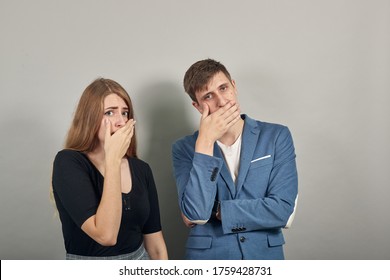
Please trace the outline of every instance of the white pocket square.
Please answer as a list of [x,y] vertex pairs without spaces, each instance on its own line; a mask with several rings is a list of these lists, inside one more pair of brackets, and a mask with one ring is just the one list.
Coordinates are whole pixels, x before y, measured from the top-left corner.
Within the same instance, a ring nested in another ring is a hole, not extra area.
[[271,155],[267,155],[253,160],[252,159],[251,163],[261,160],[266,159],[271,157]]

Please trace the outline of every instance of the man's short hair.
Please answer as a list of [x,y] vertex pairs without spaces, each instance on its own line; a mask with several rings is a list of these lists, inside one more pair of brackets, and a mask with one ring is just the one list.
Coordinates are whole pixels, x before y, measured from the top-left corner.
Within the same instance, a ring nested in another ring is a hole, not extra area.
[[220,72],[224,73],[227,78],[231,81],[231,77],[229,72],[227,70],[224,65],[219,62],[212,59],[204,59],[206,60],[201,60],[195,63],[187,70],[185,74],[183,83],[185,91],[190,97],[194,102],[198,102],[196,98],[195,93],[205,88],[213,76]]

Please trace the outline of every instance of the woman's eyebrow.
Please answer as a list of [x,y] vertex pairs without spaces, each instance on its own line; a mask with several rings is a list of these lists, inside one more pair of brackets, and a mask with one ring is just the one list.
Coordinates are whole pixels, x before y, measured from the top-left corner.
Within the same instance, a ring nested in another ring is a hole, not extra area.
[[[114,110],[120,108],[117,106],[110,106],[106,108],[104,109],[106,110],[110,110],[108,109]],[[121,109],[128,110],[129,110],[127,106],[125,107],[124,107]]]
[[118,109],[118,106],[110,106],[106,108],[105,109],[105,110],[112,109]]

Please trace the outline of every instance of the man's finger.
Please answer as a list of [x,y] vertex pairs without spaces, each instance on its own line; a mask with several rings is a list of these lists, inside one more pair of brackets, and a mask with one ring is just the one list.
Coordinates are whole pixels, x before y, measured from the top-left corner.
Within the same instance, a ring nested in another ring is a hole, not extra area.
[[233,106],[234,108],[236,104],[234,101],[230,101],[226,103],[223,107],[219,108],[217,112],[216,111],[217,115],[221,116],[225,114],[231,110],[232,110]]
[[209,108],[207,104],[205,103],[203,103],[202,108],[203,110],[202,115],[202,119],[205,119],[209,114]]

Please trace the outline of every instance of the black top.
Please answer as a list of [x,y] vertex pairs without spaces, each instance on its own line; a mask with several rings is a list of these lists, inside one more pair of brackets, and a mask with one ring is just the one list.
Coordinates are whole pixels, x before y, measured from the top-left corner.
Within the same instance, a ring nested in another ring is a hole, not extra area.
[[66,253],[88,256],[113,256],[133,252],[143,243],[143,234],[153,233],[161,230],[160,216],[157,193],[151,169],[147,163],[135,158],[128,158],[132,181],[132,189],[128,194],[122,193],[122,217],[116,245],[112,246],[102,246],[81,230],[82,224],[90,217],[96,214],[102,195],[104,178],[84,153],[71,150],[62,150],[57,155],[54,161],[52,182],[55,200],[61,221]]

